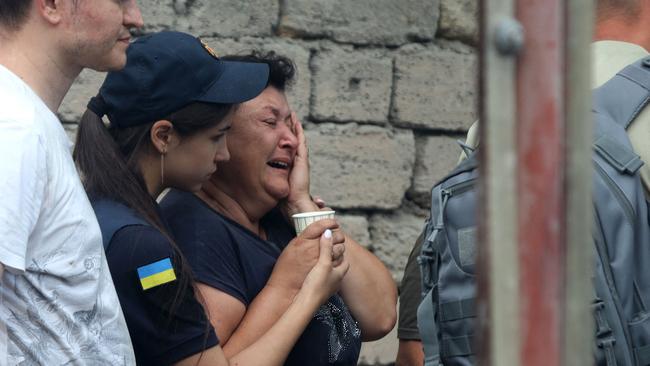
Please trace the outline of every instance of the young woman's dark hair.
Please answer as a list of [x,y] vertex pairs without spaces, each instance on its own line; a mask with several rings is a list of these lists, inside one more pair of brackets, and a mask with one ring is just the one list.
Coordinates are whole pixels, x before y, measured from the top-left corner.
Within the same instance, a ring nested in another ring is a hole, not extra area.
[[3,26],[10,30],[14,31],[19,30],[25,21],[32,3],[32,0],[0,0],[0,26]]
[[296,67],[292,60],[287,57],[278,54],[273,51],[265,53],[258,51],[253,51],[249,54],[241,55],[227,55],[221,58],[224,60],[244,62],[266,63],[269,67],[269,78],[268,85],[272,86],[281,91],[284,91],[294,80],[296,72]]
[[[79,125],[73,156],[83,179],[84,186],[91,200],[98,199],[108,199],[120,202],[132,209],[167,238],[178,258],[178,267],[181,272],[179,284],[174,300],[170,305],[169,310],[172,314],[184,290],[192,284],[191,272],[173,239],[163,223],[156,209],[155,202],[148,192],[142,173],[139,168],[138,159],[144,154],[154,150],[149,134],[154,121],[149,123],[127,128],[116,128],[111,125],[107,127],[99,116],[89,109],[83,115]],[[220,123],[232,108],[231,104],[198,103],[188,105],[164,118],[172,123],[176,132],[183,138],[199,133]]]

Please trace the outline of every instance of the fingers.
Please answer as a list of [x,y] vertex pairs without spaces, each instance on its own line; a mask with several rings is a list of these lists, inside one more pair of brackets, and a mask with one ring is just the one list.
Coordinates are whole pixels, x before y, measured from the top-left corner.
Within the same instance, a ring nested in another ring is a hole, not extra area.
[[333,239],[333,243],[336,244],[341,244],[345,242],[345,237],[344,233],[340,230],[336,229],[332,229],[333,231],[333,235],[332,233]]
[[312,201],[316,204],[319,209],[321,209],[325,208],[325,201],[319,196],[314,196],[312,199]]
[[345,276],[348,271],[350,267],[350,263],[347,258],[347,257],[343,256],[341,263],[337,266],[333,268],[332,272],[336,275],[340,277],[338,278],[341,279]]
[[[332,241],[332,231],[327,228],[320,239],[320,246],[319,263],[333,269],[332,272],[339,280],[343,278],[349,269],[349,262],[343,254],[342,251],[340,255],[340,260],[337,260],[335,264],[333,259],[335,255],[334,247]],[[337,245],[343,249],[337,249],[337,251],[345,250],[341,244]]]
[[306,141],[306,139],[304,133],[303,127],[297,116],[296,112],[295,111],[291,113],[291,117],[295,131],[296,137],[298,137],[299,143],[305,145]]
[[332,261],[333,254],[332,231],[328,229],[326,229],[320,238],[320,250],[318,262],[325,265],[331,265]]
[[333,244],[332,255],[332,265],[335,267],[339,266],[342,263],[344,259],[345,245],[343,244]]
[[[301,233],[300,236],[306,239],[317,239],[324,233],[326,229],[334,230],[339,228],[339,224],[333,219],[322,219],[315,222],[306,227]],[[337,243],[340,239],[337,234],[336,241]]]
[[295,128],[295,132],[298,142],[289,178],[290,187],[290,191],[287,199],[290,205],[295,209],[300,209],[301,205],[300,202],[305,200],[311,208],[309,210],[313,211],[313,204],[309,196],[309,164],[308,153],[306,145],[306,139],[301,124],[294,113],[292,113],[291,117],[294,122]]
[[342,244],[334,244],[333,242],[332,257],[333,259],[337,259],[340,257],[342,257],[345,251],[345,245],[341,243]]
[[306,144],[306,139],[302,125],[300,121],[299,121],[295,112],[291,112],[291,118],[293,122],[296,137],[297,137],[298,141],[297,156],[307,158],[308,151]]

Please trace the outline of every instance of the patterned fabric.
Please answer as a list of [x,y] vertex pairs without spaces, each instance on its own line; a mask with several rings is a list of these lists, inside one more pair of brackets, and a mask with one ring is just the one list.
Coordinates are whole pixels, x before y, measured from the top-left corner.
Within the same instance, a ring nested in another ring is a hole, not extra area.
[[0,286],[0,365],[134,365],[135,361],[129,335],[104,255],[100,230],[75,168],[70,153],[71,144],[57,118],[29,88],[24,82],[0,65],[0,189],[4,196],[0,203],[0,261],[5,267]]

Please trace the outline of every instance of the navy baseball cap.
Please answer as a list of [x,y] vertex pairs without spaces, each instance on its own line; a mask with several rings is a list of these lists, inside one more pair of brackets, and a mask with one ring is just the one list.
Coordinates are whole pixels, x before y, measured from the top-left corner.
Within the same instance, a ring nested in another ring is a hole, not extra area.
[[113,126],[124,128],[157,121],[194,102],[233,104],[249,100],[260,94],[267,87],[269,72],[268,64],[260,63],[222,61],[210,47],[197,37],[181,32],[166,31],[142,37],[130,44],[127,50],[127,62],[125,68],[119,71],[109,72],[96,97],[92,98],[87,107],[100,117],[106,115]]

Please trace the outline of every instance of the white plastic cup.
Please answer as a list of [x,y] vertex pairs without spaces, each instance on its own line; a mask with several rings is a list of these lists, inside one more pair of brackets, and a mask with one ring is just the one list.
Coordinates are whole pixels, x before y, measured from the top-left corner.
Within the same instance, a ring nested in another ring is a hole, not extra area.
[[298,235],[308,226],[314,222],[318,221],[318,220],[331,218],[332,220],[335,216],[335,211],[331,210],[329,211],[320,211],[306,212],[292,215],[293,220],[297,235]]

